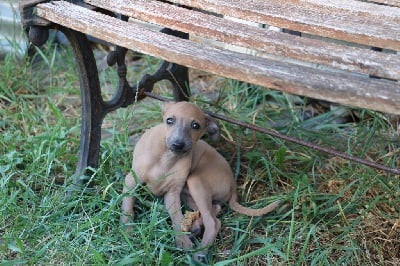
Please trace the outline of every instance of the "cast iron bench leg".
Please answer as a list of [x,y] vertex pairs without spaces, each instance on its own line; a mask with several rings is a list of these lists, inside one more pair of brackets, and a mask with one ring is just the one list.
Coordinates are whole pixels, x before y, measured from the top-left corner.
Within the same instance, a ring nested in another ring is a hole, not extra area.
[[71,44],[75,57],[79,75],[81,95],[81,124],[80,145],[78,161],[73,183],[76,187],[82,184],[82,177],[89,174],[88,170],[91,168],[97,168],[99,156],[101,135],[101,127],[104,116],[108,113],[102,97],[97,67],[95,59],[89,42],[84,34],[74,31],[63,29],[64,32]]

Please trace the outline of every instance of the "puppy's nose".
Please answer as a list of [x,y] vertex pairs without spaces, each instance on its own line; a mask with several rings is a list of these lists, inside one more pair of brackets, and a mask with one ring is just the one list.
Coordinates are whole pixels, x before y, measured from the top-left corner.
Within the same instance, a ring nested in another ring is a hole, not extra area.
[[179,151],[183,150],[184,146],[185,148],[185,143],[181,141],[175,141],[172,145],[174,150]]

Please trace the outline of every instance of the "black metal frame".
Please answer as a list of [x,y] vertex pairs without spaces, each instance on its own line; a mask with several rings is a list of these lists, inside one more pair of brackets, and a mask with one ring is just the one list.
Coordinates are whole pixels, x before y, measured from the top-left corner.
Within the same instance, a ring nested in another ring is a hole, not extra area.
[[[81,95],[81,131],[78,161],[74,178],[74,185],[79,186],[82,184],[84,176],[90,175],[90,169],[98,167],[99,161],[101,134],[101,128],[104,117],[109,113],[119,108],[128,106],[133,103],[146,97],[144,92],[152,92],[155,83],[162,80],[169,80],[173,85],[173,94],[176,101],[188,100],[189,94],[189,85],[188,68],[183,66],[164,61],[156,72],[151,75],[146,73],[137,83],[136,81],[132,87],[127,80],[127,67],[125,61],[125,57],[128,49],[118,46],[108,55],[107,60],[108,65],[112,66],[116,65],[119,80],[116,92],[111,100],[105,102],[101,94],[101,87],[99,79],[99,75],[92,47],[88,38],[85,34],[70,29],[44,21],[34,15],[34,8],[36,4],[50,1],[31,0],[20,4],[21,16],[22,23],[28,33],[29,39],[34,45],[39,46],[43,45],[48,39],[50,29],[56,29],[64,33],[72,47],[79,74]],[[187,39],[189,38],[189,34],[167,29],[162,29],[163,33]],[[78,4],[85,5],[81,0],[74,0]],[[127,21],[128,17],[122,16],[121,19]]]

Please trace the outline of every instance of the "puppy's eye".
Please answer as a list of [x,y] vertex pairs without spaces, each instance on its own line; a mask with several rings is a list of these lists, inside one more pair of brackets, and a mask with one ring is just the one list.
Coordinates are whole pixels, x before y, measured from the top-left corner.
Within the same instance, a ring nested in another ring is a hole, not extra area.
[[172,125],[175,124],[175,119],[173,118],[167,118],[166,121],[167,126],[168,125]]
[[201,128],[200,124],[194,121],[193,121],[191,125],[192,129],[193,129],[197,130]]

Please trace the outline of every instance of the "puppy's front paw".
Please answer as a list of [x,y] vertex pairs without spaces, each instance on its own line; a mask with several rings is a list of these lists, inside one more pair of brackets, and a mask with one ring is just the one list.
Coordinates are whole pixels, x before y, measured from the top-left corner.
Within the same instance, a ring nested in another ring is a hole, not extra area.
[[176,245],[178,248],[187,249],[191,249],[193,247],[193,243],[187,235],[180,235],[176,237]]

